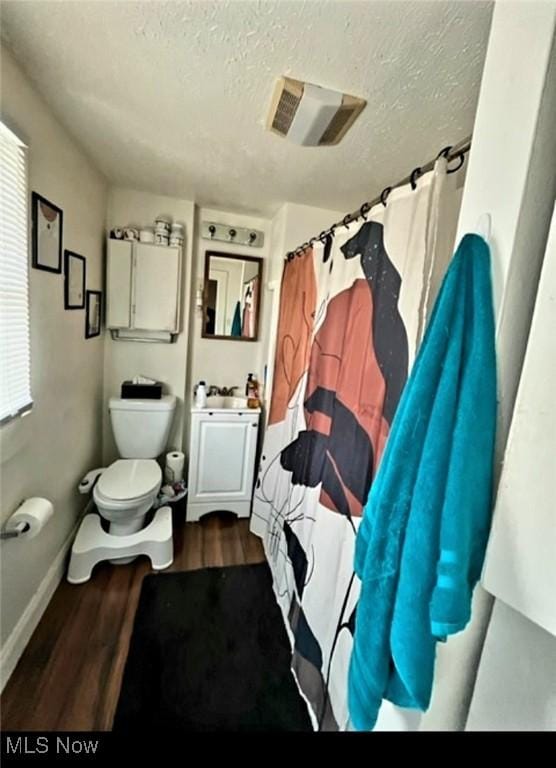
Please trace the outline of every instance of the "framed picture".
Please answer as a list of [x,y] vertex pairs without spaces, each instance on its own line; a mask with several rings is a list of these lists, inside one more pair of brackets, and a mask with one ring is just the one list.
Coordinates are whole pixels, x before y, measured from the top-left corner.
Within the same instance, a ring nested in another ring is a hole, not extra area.
[[65,249],[64,254],[64,309],[83,309],[85,305],[86,265],[86,260],[83,256]]
[[91,290],[86,290],[86,308],[85,331],[85,338],[92,338],[100,335],[101,323],[102,296],[101,291]]
[[32,264],[34,268],[56,273],[61,273],[62,267],[63,210],[37,193],[33,191],[32,196]]

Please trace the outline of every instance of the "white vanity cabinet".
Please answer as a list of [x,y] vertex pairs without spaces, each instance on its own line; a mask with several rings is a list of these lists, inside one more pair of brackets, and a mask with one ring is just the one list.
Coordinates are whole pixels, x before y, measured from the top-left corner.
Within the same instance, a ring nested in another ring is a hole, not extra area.
[[241,517],[248,517],[250,512],[255,464],[259,415],[258,411],[247,409],[240,410],[224,409],[192,409],[187,510],[187,521],[196,521],[206,514],[216,511],[230,511]]
[[121,240],[109,239],[107,249],[107,297],[106,324],[109,329],[166,332],[174,334],[179,332],[180,312],[181,247],[165,246]]

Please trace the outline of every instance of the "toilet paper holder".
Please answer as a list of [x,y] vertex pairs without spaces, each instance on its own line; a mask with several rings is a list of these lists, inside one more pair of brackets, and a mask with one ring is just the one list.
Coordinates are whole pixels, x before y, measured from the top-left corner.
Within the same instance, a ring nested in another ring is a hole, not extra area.
[[52,516],[54,512],[53,504],[47,499],[39,497],[31,497],[23,499],[16,509],[12,514],[5,522],[2,530],[0,530],[0,540],[17,538],[21,536],[26,539],[32,539],[39,533]]
[[29,528],[28,523],[20,522],[12,529],[0,531],[0,540],[15,538],[26,532]]
[[[17,537],[28,530],[29,526],[28,523],[21,522],[12,528],[6,528],[0,532],[0,540],[3,540]],[[22,506],[26,499],[23,499],[20,503],[17,508],[18,509]],[[9,524],[9,520],[5,522]]]

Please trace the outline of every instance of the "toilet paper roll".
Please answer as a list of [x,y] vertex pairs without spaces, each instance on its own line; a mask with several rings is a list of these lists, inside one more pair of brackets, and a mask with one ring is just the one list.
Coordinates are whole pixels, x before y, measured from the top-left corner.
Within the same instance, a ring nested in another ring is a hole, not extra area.
[[165,478],[168,483],[172,484],[183,480],[184,460],[184,453],[179,451],[174,451],[166,454]]
[[37,497],[33,497],[24,501],[23,503],[8,520],[5,527],[5,531],[17,530],[17,526],[22,523],[26,524],[29,527],[20,534],[19,538],[23,538],[32,539],[41,531],[44,526],[53,515],[54,511],[52,503],[46,499]]

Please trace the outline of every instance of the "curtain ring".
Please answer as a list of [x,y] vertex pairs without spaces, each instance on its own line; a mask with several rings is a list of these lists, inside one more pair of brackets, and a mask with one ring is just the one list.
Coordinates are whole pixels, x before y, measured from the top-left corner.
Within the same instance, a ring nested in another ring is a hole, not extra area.
[[322,230],[318,237],[318,238],[323,245],[325,244],[326,240],[326,230]]
[[338,226],[339,225],[335,223],[331,225],[329,232],[330,236],[333,237],[335,236],[335,230],[336,230]]
[[450,145],[451,146],[447,146],[441,150],[438,154],[436,159],[443,157],[447,160],[449,159],[449,155],[453,147]]
[[459,160],[459,165],[451,169],[447,169],[447,173],[454,173],[458,171],[463,165],[465,160],[465,156],[463,152],[459,152],[455,157]]
[[383,190],[380,196],[380,201],[384,207],[386,207],[387,201],[387,199],[393,188],[389,186],[384,189]]
[[342,222],[345,228],[348,229],[350,216],[348,213],[343,219]]
[[417,185],[417,180],[421,174],[422,172],[420,167],[416,167],[412,172],[410,176],[410,181],[411,187],[413,191],[416,189]]
[[370,210],[371,206],[370,207],[369,203],[365,202],[366,203],[363,203],[360,209],[360,215],[366,222],[367,220],[366,213]]

